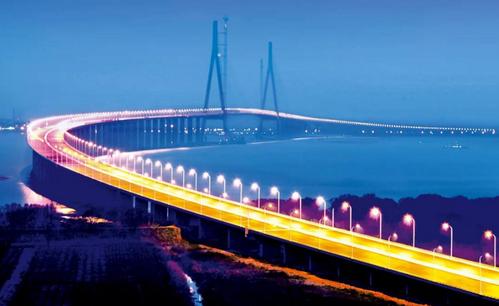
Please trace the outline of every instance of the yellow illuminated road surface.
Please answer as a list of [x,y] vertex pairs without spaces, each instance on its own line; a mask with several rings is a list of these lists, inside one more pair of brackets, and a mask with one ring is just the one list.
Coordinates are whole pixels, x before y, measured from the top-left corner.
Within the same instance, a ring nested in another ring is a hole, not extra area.
[[64,142],[64,132],[70,127],[83,125],[92,122],[110,120],[104,115],[97,119],[87,116],[62,116],[33,122],[28,129],[28,141],[35,151],[54,161],[58,158],[59,164],[73,171],[96,180],[137,195],[243,228],[337,255],[441,284],[489,297],[499,299],[499,270],[489,265],[482,265],[471,261],[434,253],[421,249],[327,226],[263,210],[194,191],[142,176],[95,160],[79,152]]

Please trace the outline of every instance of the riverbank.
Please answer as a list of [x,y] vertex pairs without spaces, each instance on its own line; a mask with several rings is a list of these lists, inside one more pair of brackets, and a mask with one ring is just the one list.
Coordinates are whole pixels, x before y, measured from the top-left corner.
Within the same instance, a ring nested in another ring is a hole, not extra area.
[[341,283],[320,278],[302,271],[268,264],[254,259],[241,257],[229,252],[203,245],[191,244],[182,239],[179,228],[174,227],[153,227],[148,232],[147,237],[162,248],[179,267],[194,279],[203,298],[203,306],[240,305],[326,305],[337,304],[345,306],[352,305],[418,305],[413,303],[385,295],[378,292],[362,289]]

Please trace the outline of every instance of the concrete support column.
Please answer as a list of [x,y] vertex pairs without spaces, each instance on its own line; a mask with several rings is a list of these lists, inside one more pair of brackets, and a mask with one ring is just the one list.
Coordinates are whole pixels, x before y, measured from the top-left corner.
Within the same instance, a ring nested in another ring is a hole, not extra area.
[[179,143],[184,144],[185,142],[185,123],[186,119],[184,117],[180,117],[182,118],[179,118],[179,125],[178,129],[179,137]]
[[285,265],[287,261],[287,257],[286,246],[285,244],[281,244],[280,247],[281,254],[282,258],[282,264],[284,264]]
[[308,263],[307,267],[309,272],[312,272],[313,270],[313,263],[312,256],[310,255],[308,255]]
[[231,248],[231,229],[229,228],[227,228],[227,249],[230,250]]
[[198,230],[197,237],[200,241],[203,237],[204,239],[204,234],[203,230],[202,221],[199,217],[198,219]]
[[259,243],[258,255],[261,259],[262,258],[264,257],[264,245],[263,243]]
[[193,141],[193,129],[194,131],[193,124],[193,119],[192,117],[188,117],[187,120],[187,140],[190,145]]
[[132,199],[132,207],[135,211],[136,207],[136,196],[133,196]]
[[195,120],[196,131],[195,134],[196,135],[195,139],[196,143],[201,143],[202,141],[203,132],[202,129],[201,119],[200,117],[196,117]]

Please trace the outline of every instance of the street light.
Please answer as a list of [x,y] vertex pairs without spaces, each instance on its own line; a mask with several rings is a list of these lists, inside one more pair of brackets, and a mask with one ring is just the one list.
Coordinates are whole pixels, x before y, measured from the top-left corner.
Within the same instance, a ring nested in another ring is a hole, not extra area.
[[382,239],[382,215],[381,210],[377,207],[372,207],[370,211],[370,217],[374,219],[378,219],[379,221],[379,238]]
[[171,163],[167,162],[165,165],[165,170],[169,170],[170,172],[170,183],[174,183],[173,171],[173,167]]
[[299,218],[302,219],[302,196],[296,191],[292,193],[291,198],[292,200],[300,202],[299,203]]
[[[126,159],[126,167],[128,171],[129,169],[129,162],[135,159],[134,155],[129,155]],[[135,172],[135,169],[134,170]]]
[[241,204],[243,201],[243,185],[241,179],[237,178],[235,180],[234,178],[233,185],[234,187],[239,188],[240,195],[239,200]]
[[358,223],[357,223],[352,227],[350,228],[351,232],[358,231],[358,232],[362,230],[362,226]]
[[[390,234],[387,239],[388,241],[388,246],[389,252],[391,252],[391,248],[392,242],[394,242],[398,240],[398,234],[395,232],[394,232]],[[388,258],[389,266],[391,266],[391,255],[389,255]]]
[[277,213],[280,213],[280,193],[279,189],[275,186],[271,187],[270,191],[272,195],[277,196]]
[[222,196],[223,198],[227,198],[226,185],[226,180],[224,176],[220,174],[220,175],[217,176],[217,182],[221,184],[223,184],[223,191]]
[[203,180],[204,179],[207,179],[208,181],[207,193],[210,194],[211,194],[211,177],[209,173],[208,172],[204,172],[202,175]]
[[490,230],[488,230],[484,232],[484,235],[485,239],[492,240],[493,240],[493,259],[494,267],[496,267],[496,263],[497,253],[496,254],[497,248],[497,242],[496,235]]
[[450,237],[450,255],[452,258],[453,254],[453,227],[447,222],[443,222],[441,226],[442,230],[446,232],[449,231]]
[[141,171],[142,169],[141,174],[142,176],[144,173],[144,158],[143,160],[142,156],[138,156],[137,159],[138,162],[141,162]]
[[407,214],[404,215],[403,219],[403,223],[407,225],[408,226],[412,226],[412,246],[415,247],[415,238],[416,226],[416,222],[413,216],[412,215],[407,213]]
[[197,179],[197,171],[193,168],[192,167],[189,171],[189,176],[194,176],[194,190],[196,190],[196,192],[198,188]]
[[487,261],[491,257],[490,253],[485,253],[485,254],[480,256],[479,259],[479,267],[480,275],[479,289],[479,293],[482,294],[482,260]]
[[435,253],[443,253],[443,247],[440,245],[439,245],[432,250],[432,255],[434,261],[435,258]]
[[391,234],[388,237],[388,241],[390,242],[394,242],[398,240],[398,234],[395,232]]
[[163,167],[161,161],[160,162],[159,160],[155,162],[155,167],[159,167],[160,171],[160,176],[159,176],[161,181],[163,181]]
[[326,215],[327,203],[323,196],[318,196],[316,199],[316,204],[319,206],[323,206],[323,224],[326,225],[327,217]]
[[185,187],[185,170],[183,166],[179,165],[176,169],[176,172],[180,174],[182,174],[182,187]]
[[[120,167],[121,167],[121,159],[122,161],[121,157],[122,153],[120,150],[116,150],[114,154],[116,155],[118,161],[117,162],[117,166]],[[95,148],[95,145],[94,146]]]
[[145,162],[148,166],[150,163],[150,177],[153,177],[153,164],[151,159],[147,158],[145,161]]
[[251,190],[257,192],[257,205],[259,209],[261,207],[260,203],[261,199],[260,192],[260,186],[255,182],[254,181],[251,185]]
[[345,201],[343,203],[342,201],[341,210],[344,212],[349,211],[349,229],[352,230],[352,206],[348,203],[350,202]]

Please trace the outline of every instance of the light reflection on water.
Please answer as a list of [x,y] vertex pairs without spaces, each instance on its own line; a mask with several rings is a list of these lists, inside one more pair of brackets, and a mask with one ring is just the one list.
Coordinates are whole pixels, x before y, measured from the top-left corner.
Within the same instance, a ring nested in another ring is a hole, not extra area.
[[[336,196],[342,194],[356,194],[375,193],[381,196],[398,198],[428,193],[435,193],[447,196],[463,195],[471,197],[494,196],[499,195],[499,142],[492,138],[468,137],[400,137],[374,138],[333,137],[322,139],[302,139],[245,145],[232,145],[205,147],[187,149],[183,148],[149,154],[152,158],[184,165],[187,169],[191,167],[197,168],[199,174],[206,170],[214,176],[219,173],[225,174],[229,183],[228,190],[232,197],[237,198],[237,190],[230,185],[234,177],[240,177],[247,188],[252,181],[258,181],[262,187],[262,197],[268,197],[268,186],[279,185],[283,197],[298,189],[304,196]],[[31,162],[31,152],[26,143],[24,135],[17,133],[0,133],[0,176],[4,176],[8,179],[0,181],[0,205],[11,203],[31,203],[47,201],[26,191],[26,187],[22,182],[26,180]],[[213,181],[213,194],[220,192],[221,185]],[[201,188],[206,187],[206,181],[200,178],[198,184]],[[245,188],[246,195],[252,197],[251,191]],[[187,176],[189,182],[194,178]]]
[[192,279],[190,276],[184,273],[184,277],[186,278],[187,285],[188,285],[192,300],[195,306],[201,306],[203,305],[202,301],[202,297],[198,290],[198,286],[197,285]]

